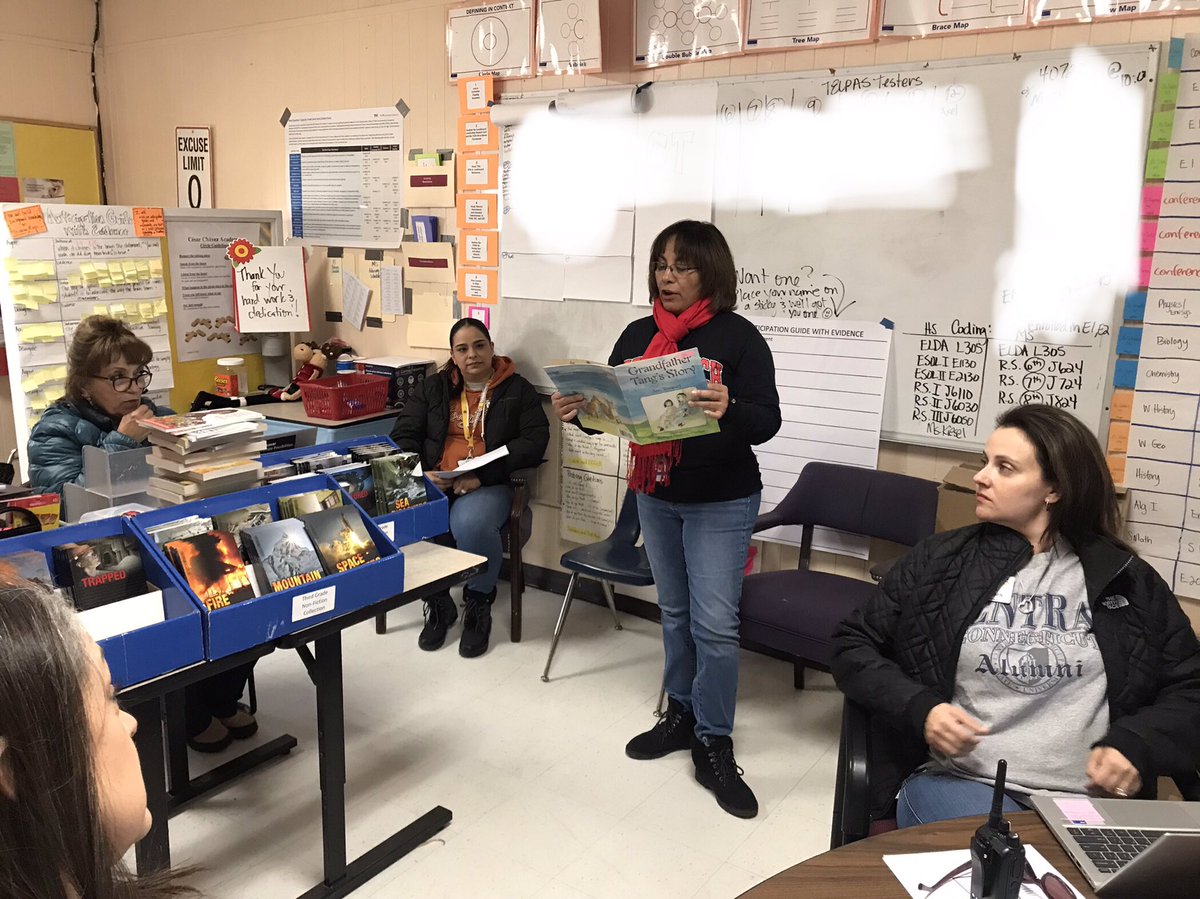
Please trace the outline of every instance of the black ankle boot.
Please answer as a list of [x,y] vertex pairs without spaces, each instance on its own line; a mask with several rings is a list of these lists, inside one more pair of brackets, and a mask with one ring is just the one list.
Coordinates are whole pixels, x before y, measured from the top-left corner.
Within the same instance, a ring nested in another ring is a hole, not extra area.
[[427,599],[424,603],[425,624],[419,636],[418,643],[420,650],[433,651],[441,648],[444,644],[448,628],[457,620],[458,614],[456,605],[447,591]]
[[669,697],[666,711],[653,728],[636,736],[628,742],[625,751],[628,757],[639,760],[657,759],[674,752],[688,749],[693,738],[693,732],[696,722],[692,709]]
[[491,615],[491,607],[496,597],[496,588],[485,594],[468,588],[463,588],[464,608],[463,629],[460,639],[459,651],[461,656],[467,658],[479,657],[488,650],[492,622]]
[[752,791],[742,778],[743,772],[737,765],[734,756],[732,739],[728,736],[712,736],[703,741],[694,737],[691,748],[697,781],[715,794],[719,806],[730,814],[740,818],[754,818],[758,812],[758,803]]

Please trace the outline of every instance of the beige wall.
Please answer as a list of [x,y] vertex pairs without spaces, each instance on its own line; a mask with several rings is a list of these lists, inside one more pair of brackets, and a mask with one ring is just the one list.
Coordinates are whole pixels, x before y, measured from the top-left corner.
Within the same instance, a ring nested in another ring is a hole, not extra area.
[[[124,204],[174,204],[175,191],[173,129],[178,125],[197,124],[214,126],[216,194],[220,206],[280,208],[285,201],[285,172],[279,116],[285,107],[298,110],[384,105],[403,99],[413,109],[406,121],[407,147],[453,147],[457,97],[446,80],[445,25],[446,0],[297,0],[248,3],[225,0],[104,0],[102,98],[108,134],[109,201]],[[852,47],[761,54],[665,67],[651,73],[632,70],[632,0],[603,0],[606,76],[542,77],[509,83],[506,89],[582,87],[618,82],[685,79],[970,57],[1092,44],[1109,44],[1158,40],[1200,29],[1200,17],[1156,19],[892,42]],[[534,563],[553,568],[566,547],[557,539],[555,454],[542,473],[534,541],[528,554]],[[970,455],[885,443],[879,466],[934,479]],[[368,352],[405,352],[403,321],[379,331],[342,333],[357,347]],[[773,546],[764,557],[770,567],[795,564],[793,554]]]
[[95,124],[95,106],[93,101],[90,68],[95,9],[93,0],[0,0],[0,119],[18,118],[87,125]]

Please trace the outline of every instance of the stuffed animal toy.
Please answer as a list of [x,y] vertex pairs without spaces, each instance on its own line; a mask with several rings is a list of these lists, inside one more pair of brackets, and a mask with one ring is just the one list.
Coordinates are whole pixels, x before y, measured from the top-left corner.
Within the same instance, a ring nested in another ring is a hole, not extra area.
[[274,388],[268,392],[276,399],[284,401],[295,401],[301,398],[299,384],[306,381],[315,380],[323,375],[327,362],[326,357],[322,352],[320,346],[313,342],[301,342],[294,347],[293,354],[293,360],[301,366],[292,381],[286,388]]

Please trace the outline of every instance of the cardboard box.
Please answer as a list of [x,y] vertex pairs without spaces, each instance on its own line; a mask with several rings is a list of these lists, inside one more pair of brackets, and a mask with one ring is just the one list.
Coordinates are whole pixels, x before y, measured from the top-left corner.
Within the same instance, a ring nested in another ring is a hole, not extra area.
[[975,487],[973,479],[979,468],[978,463],[962,463],[952,468],[947,472],[938,488],[938,503],[935,526],[936,532],[943,532],[975,524],[979,521],[975,515]]

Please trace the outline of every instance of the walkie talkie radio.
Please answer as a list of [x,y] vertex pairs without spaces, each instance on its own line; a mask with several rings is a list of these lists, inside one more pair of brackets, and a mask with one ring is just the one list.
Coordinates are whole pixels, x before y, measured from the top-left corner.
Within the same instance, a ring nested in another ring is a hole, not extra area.
[[1025,851],[1018,835],[1010,830],[1009,823],[1001,817],[1007,765],[1005,760],[1000,760],[998,764],[991,812],[988,821],[976,831],[971,844],[971,899],[1018,899],[1024,873]]

